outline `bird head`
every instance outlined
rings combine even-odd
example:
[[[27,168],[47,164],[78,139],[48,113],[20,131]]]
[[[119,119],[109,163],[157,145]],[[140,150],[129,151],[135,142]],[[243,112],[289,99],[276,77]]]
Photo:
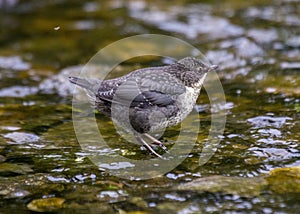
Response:
[[[193,57],[185,57],[177,62],[183,65],[187,68],[201,75],[213,70],[217,69],[219,67],[216,65],[209,65],[204,63],[198,59],[197,59]]]

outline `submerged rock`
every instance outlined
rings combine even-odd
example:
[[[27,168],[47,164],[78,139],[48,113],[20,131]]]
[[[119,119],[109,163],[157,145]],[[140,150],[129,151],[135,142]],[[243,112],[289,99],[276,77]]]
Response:
[[[98,202],[89,202],[85,203],[81,202],[79,203],[73,202],[66,204],[64,204],[64,210],[68,210],[65,212],[68,213],[67,211],[71,211],[69,212],[72,213],[73,213],[75,209],[77,211],[74,213],[85,213],[96,214],[103,213],[108,214],[112,214],[116,213],[116,212],[112,205],[111,205],[107,203],[103,203],[96,201]]]
[[[31,195],[43,193],[44,194],[50,194],[63,191],[64,189],[64,185],[60,183],[55,183],[50,181],[48,177],[49,177],[49,174],[43,174],[35,173],[37,174],[32,174],[16,176],[12,177],[1,177],[0,175],[0,198],[8,199],[21,198],[25,197],[26,196],[31,196]]]
[[[0,166],[0,175],[13,174],[26,174],[34,171],[27,165],[23,164],[4,163],[1,163]]]
[[[233,177],[221,176],[217,175],[208,177],[200,178],[184,184],[179,185],[176,189],[180,190],[195,191],[210,192],[214,193],[219,192],[227,194],[232,194],[239,195],[245,197],[252,197],[260,195],[261,191],[267,186],[267,182],[264,177],[255,177],[251,178],[237,177]]]

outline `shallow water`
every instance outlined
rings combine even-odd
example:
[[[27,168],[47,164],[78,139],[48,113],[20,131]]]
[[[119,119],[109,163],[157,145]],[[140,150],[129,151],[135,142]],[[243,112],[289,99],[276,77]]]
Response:
[[[299,199],[300,172],[298,168],[300,161],[299,131],[300,101],[300,1],[279,0],[275,1],[244,1],[229,0],[222,3],[215,1],[176,1],[171,3],[158,1],[22,1],[0,1],[0,71],[0,213],[9,213],[17,210],[26,213],[31,210],[44,211],[87,213],[186,213],[296,213],[300,206]],[[221,107],[227,114],[226,128],[216,151],[206,164],[199,166],[199,158],[206,144],[210,126],[212,112],[207,94],[203,90],[197,102],[196,111],[200,117],[200,132],[195,122],[191,122],[178,145],[177,154],[184,154],[194,133],[198,133],[196,145],[185,160],[175,168],[160,177],[147,180],[138,180],[139,175],[155,173],[147,170],[139,172],[130,180],[119,178],[110,174],[104,167],[130,169],[131,161],[110,167],[105,161],[99,168],[87,157],[93,155],[104,160],[119,155],[133,159],[150,159],[149,154],[141,150],[139,145],[130,144],[117,133],[112,122],[101,114],[97,114],[97,123],[103,137],[111,148],[93,148],[82,150],[76,138],[72,121],[72,96],[73,88],[66,79],[69,74],[77,75],[85,64],[100,48],[125,37],[145,33],[154,33],[174,36],[191,44],[203,52],[212,63],[219,65],[218,75],[222,83],[226,98],[226,105]],[[169,63],[168,58],[140,57],[122,64],[113,71],[111,77],[120,76],[137,68],[160,65]],[[167,128],[161,139],[170,150],[181,126]],[[88,127],[83,127],[84,133],[89,136]]]

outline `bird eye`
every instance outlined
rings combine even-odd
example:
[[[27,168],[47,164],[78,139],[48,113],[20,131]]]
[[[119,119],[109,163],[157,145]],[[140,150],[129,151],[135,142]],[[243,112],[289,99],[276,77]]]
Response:
[[[198,67],[197,70],[199,72],[200,72],[204,69],[202,67]]]

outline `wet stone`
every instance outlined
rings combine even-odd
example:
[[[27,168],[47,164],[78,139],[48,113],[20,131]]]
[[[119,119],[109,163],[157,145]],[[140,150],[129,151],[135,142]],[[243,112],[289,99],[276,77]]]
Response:
[[[2,155],[0,155],[0,163],[5,162],[6,161],[6,157]]]
[[[287,121],[292,120],[292,118],[288,117],[280,117],[262,116],[257,116],[259,117],[249,118],[247,121],[249,122],[257,128],[268,127],[276,127],[278,128],[284,125]]]
[[[33,174],[23,175],[18,176],[8,177],[0,177],[0,196],[4,198],[5,199],[9,199],[23,197],[42,193],[44,194],[48,194],[60,192],[64,190],[64,186],[62,185],[63,184],[50,182],[48,178],[49,174],[42,174],[37,173]]]
[[[16,131],[20,129],[20,127],[14,126],[2,126],[1,125],[0,130],[14,131]]]
[[[0,56],[0,68],[15,70],[18,71],[27,70],[32,66],[29,63],[25,62],[18,56],[7,56],[9,57],[4,56]]]
[[[52,212],[57,210],[63,207],[63,203],[65,202],[65,199],[61,198],[53,197],[55,198],[50,198],[36,199],[30,202],[27,206],[28,209],[32,211],[39,212]]]
[[[84,66],[72,66],[74,67],[69,67],[64,69],[56,75],[52,76],[49,78],[40,83],[39,88],[40,92],[48,94],[57,93],[61,96],[65,96],[70,95],[72,94],[74,90],[74,86],[68,81],[68,77],[71,76],[78,76],[83,67]]]
[[[68,67],[62,70],[56,75],[50,77],[41,82],[39,86],[38,85],[39,90],[41,93],[50,94],[56,93],[61,96],[63,97],[73,95],[75,91],[75,86],[69,82],[68,77],[71,76],[76,76],[80,77],[80,75],[82,75],[81,77],[87,77],[103,79],[106,77],[100,74],[106,73],[104,72],[106,71],[110,71],[110,67],[106,65],[96,65],[94,66],[90,65],[86,66],[78,65],[79,66],[74,66]]]
[[[22,132],[11,132],[13,133],[9,133],[2,136],[11,140],[13,141],[8,141],[9,144],[20,144],[29,143],[38,142],[40,137],[34,134]]]
[[[264,50],[259,46],[253,42],[246,38],[239,38],[233,42],[233,44],[237,51],[237,55],[240,56],[250,59],[251,59],[251,57],[263,56],[264,54]]]
[[[262,44],[269,44],[277,40],[278,36],[276,31],[273,29],[267,29],[269,30],[261,29],[250,29],[247,33],[248,36],[254,39],[257,43]]]
[[[178,203],[175,205],[174,203],[168,202],[164,202],[157,205],[157,209],[162,213],[201,213],[201,212],[198,206],[190,203]]]
[[[206,53],[206,57],[213,63],[211,64],[215,64],[221,67],[219,68],[221,69],[230,69],[244,66],[246,65],[246,61],[235,55],[225,50],[211,50]],[[231,78],[235,78],[233,77],[231,76]],[[224,74],[219,74],[222,75]]]
[[[4,163],[1,163],[0,166],[0,175],[4,175],[19,174],[26,174],[32,172],[34,172],[33,171],[30,166],[23,164]]]
[[[283,194],[284,193],[300,193],[300,166],[297,166],[293,167],[289,167],[277,168],[270,171],[270,175],[266,178],[269,184],[272,191]]]
[[[210,13],[210,8],[206,5],[201,4],[197,5],[196,4],[190,7],[175,7],[168,10],[161,10],[160,8],[154,7],[146,11],[144,8],[131,8],[131,16],[137,19],[156,26],[161,29],[174,32],[183,34],[189,38],[196,38],[200,34],[207,34],[209,39],[215,39],[226,38],[241,35],[243,34],[244,30],[240,27],[231,23],[226,19],[220,17],[216,17],[208,14]],[[181,16],[187,18],[186,22],[182,22],[181,20],[177,20],[175,16],[176,13]]]
[[[300,156],[296,153],[290,152],[286,149],[276,148],[266,148],[252,147],[247,150],[252,153],[252,161],[249,162],[255,162],[255,160],[258,162],[277,161],[282,161],[287,160],[293,158],[299,158]],[[248,161],[250,160],[245,159]]]
[[[76,211],[75,213],[80,213],[84,214],[88,213],[93,214],[97,214],[101,213],[108,214],[116,214],[115,207],[112,207],[114,206],[106,203],[96,202],[86,202],[79,201],[81,202],[77,202],[65,203],[64,206],[64,211],[68,212],[69,211],[71,212],[69,213]]]
[[[12,86],[12,87],[0,89],[0,97],[24,97],[30,95],[36,94],[38,90],[36,87],[20,86]]]
[[[105,187],[94,186],[84,185],[78,185],[74,188],[72,188],[72,193],[68,193],[64,195],[67,200],[76,201],[80,201],[84,203],[91,202],[97,202],[101,203],[102,202],[109,203],[113,203],[125,201],[127,199],[128,195],[124,190],[120,189],[110,190],[109,188]]]
[[[68,122],[64,123],[55,127],[48,129],[47,132],[43,133],[41,136],[41,140],[45,142],[51,142],[50,146],[48,143],[46,146],[59,147],[67,147],[71,146],[78,147],[79,145],[76,139],[74,128],[72,122]]]
[[[300,36],[295,36],[288,38],[288,40],[286,42],[287,45],[293,47],[297,48],[300,47]]]
[[[282,69],[298,69],[296,70],[300,69],[300,63],[298,62],[282,62],[280,65]]]
[[[13,191],[11,191],[7,189],[6,190],[2,190],[2,192],[0,189],[0,195],[4,196],[4,199],[10,199],[19,198],[23,198],[27,196],[31,195],[31,192],[30,192],[26,190],[21,189],[19,190],[17,189]]]
[[[103,200],[111,203],[116,202],[122,201],[125,200],[128,195],[127,193],[122,190],[113,191],[111,190],[104,190],[106,191],[101,191],[97,196],[101,201]]]
[[[214,192],[212,193],[221,192],[226,194],[230,194],[239,195],[245,197],[251,197],[255,196],[260,195],[262,190],[266,187],[267,183],[263,177],[246,178],[240,177],[213,176],[209,176],[211,177],[207,177],[196,179],[190,182],[179,185],[176,189],[181,190],[191,191]]]

